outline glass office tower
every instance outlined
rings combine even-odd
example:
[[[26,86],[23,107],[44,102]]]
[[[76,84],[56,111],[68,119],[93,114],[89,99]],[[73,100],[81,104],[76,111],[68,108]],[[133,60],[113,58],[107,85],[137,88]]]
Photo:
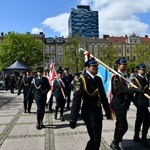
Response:
[[[80,5],[78,5],[77,8],[72,8],[69,18],[68,23],[69,32],[69,36],[73,36],[78,35],[82,37],[95,37],[99,38],[99,30],[98,15],[98,11],[92,11],[90,10],[90,6]]]

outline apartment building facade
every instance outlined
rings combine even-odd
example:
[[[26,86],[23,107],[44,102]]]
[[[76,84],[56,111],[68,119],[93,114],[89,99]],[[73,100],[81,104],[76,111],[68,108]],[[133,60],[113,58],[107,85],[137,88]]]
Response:
[[[90,10],[90,6],[80,5],[78,5],[77,8],[72,8],[72,10],[71,10],[68,22],[68,26],[69,36],[73,36],[77,35],[83,37],[94,37],[98,38],[99,36],[99,26],[98,15],[98,11],[94,11]]]

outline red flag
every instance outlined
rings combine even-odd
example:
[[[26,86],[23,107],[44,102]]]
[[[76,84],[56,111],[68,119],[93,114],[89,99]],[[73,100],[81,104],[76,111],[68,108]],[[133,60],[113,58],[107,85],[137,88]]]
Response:
[[[51,63],[50,67],[49,76],[49,82],[52,87],[53,83],[53,82],[56,76],[56,71],[54,65],[56,64],[52,63]]]
[[[50,66],[49,70],[50,69],[48,78],[49,82],[50,86],[51,84],[51,89],[50,90],[47,94],[47,104],[49,102],[51,95],[53,92],[54,87],[53,89],[53,83],[56,76],[56,71],[54,65],[56,64],[52,63],[51,62]]]

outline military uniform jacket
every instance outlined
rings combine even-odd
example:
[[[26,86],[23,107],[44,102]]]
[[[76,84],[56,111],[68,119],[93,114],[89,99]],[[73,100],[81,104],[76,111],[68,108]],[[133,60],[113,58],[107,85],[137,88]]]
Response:
[[[111,116],[111,112],[110,109],[103,85],[101,78],[97,76],[93,79],[88,73],[85,73],[84,76],[85,81],[86,85],[87,92],[86,92],[82,78],[79,78],[77,83],[76,83],[74,96],[73,100],[73,104],[71,110],[71,117],[70,119],[74,121],[77,121],[78,116],[80,108],[81,102],[82,100],[82,109],[81,113],[82,115],[82,119],[85,121],[101,121],[103,118],[102,109],[101,104],[102,104],[106,114],[106,116]],[[97,90],[97,92],[93,92]]]
[[[65,98],[64,97],[61,90],[61,87],[63,91],[66,96],[66,90],[65,79],[63,76],[61,79],[64,84],[64,86],[59,79],[55,79],[53,84],[54,88],[54,96],[55,96],[57,100],[61,100]]]
[[[33,93],[34,95],[34,99],[37,100],[43,99],[46,100],[47,94],[47,93],[50,89],[51,87],[49,83],[47,78],[45,77],[41,77],[39,80],[39,77],[34,77],[30,86],[26,99],[28,99],[30,94]]]
[[[66,75],[63,76],[66,88],[66,92],[67,92],[71,90],[71,83],[73,79],[73,76],[70,74]]]
[[[21,79],[21,81],[18,88],[18,95],[20,95],[22,89],[23,89],[24,97],[25,99],[25,95],[26,96],[28,91],[33,77],[29,77],[25,76]]]
[[[148,95],[148,83],[145,77],[142,77],[138,75],[131,81],[138,87],[139,87],[143,88],[145,94],[146,92]],[[145,97],[143,93],[139,94],[136,94],[135,97],[135,103],[137,107],[140,106],[144,106],[148,107],[149,105],[149,99],[146,97]]]
[[[128,88],[126,81],[124,79],[117,75],[114,75],[112,79],[112,92],[113,96],[111,105],[113,109],[120,110],[127,110],[129,107],[131,100],[133,100],[134,88]]]

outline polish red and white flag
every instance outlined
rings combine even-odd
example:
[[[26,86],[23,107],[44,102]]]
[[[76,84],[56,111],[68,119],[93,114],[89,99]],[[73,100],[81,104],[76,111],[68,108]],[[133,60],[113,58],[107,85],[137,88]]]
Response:
[[[55,67],[55,63],[51,63],[49,69],[50,69],[49,72],[48,80],[50,85],[51,85],[51,89],[50,90],[47,94],[47,98],[46,103],[48,103],[50,99],[51,95],[53,92],[53,86],[54,80],[57,74],[56,73]]]

